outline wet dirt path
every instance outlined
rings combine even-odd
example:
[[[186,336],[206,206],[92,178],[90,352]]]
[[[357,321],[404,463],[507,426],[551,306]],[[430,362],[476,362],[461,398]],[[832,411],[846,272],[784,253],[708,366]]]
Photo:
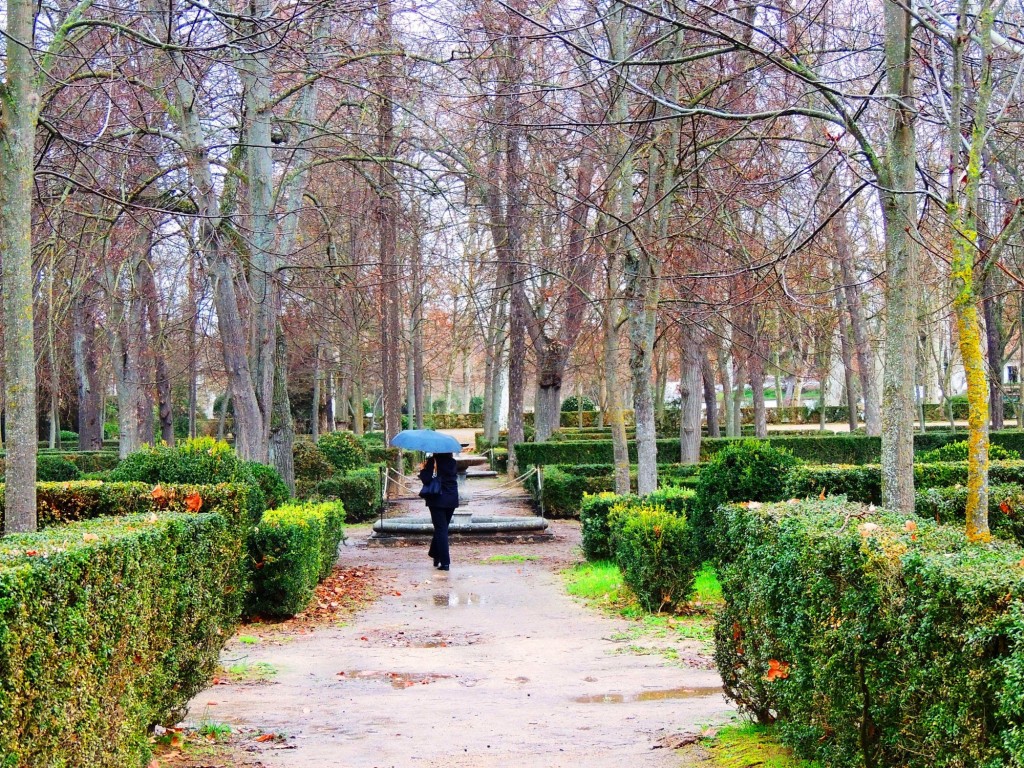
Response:
[[[720,680],[696,645],[680,649],[683,663],[626,652],[620,639],[631,623],[602,615],[567,596],[558,571],[578,560],[578,524],[554,522],[554,541],[520,544],[453,543],[451,572],[436,572],[422,547],[368,547],[365,531],[341,551],[340,566],[382,569],[385,594],[343,627],[321,627],[298,634],[255,625],[246,628],[223,652],[224,664],[270,664],[276,672],[268,683],[216,685],[193,700],[189,720],[227,722],[237,729],[285,735],[278,743],[259,744],[259,759],[269,768],[377,768],[410,766],[556,768],[585,765],[603,768],[680,766],[681,758],[670,748],[680,737],[726,719],[732,711],[719,691]],[[483,514],[525,512],[519,501],[512,500],[473,509]]]

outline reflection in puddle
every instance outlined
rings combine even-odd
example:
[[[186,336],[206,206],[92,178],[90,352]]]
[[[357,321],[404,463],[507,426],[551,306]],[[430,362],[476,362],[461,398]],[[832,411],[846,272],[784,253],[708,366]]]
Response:
[[[433,602],[435,606],[447,607],[465,605],[484,605],[486,601],[484,597],[475,593],[467,592],[450,592],[446,593],[435,593],[433,596]]]
[[[371,680],[389,683],[393,688],[400,689],[408,688],[418,684],[423,685],[429,684],[438,680],[451,678],[450,674],[408,673],[358,670],[350,670],[337,673],[338,677],[344,680]]]
[[[719,686],[709,687],[679,688],[662,690],[646,691],[636,694],[600,694],[584,695],[573,698],[575,703],[621,703],[666,700],[693,698],[708,696],[722,693],[722,688]]]

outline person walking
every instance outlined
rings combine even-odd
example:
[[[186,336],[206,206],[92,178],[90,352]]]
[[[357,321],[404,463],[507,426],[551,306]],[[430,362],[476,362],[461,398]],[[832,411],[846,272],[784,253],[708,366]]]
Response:
[[[449,527],[455,510],[459,505],[457,465],[452,453],[436,453],[427,459],[418,476],[426,487],[436,475],[439,486],[438,493],[425,496],[425,501],[430,513],[434,532],[428,553],[433,560],[435,568],[444,571],[450,570]]]

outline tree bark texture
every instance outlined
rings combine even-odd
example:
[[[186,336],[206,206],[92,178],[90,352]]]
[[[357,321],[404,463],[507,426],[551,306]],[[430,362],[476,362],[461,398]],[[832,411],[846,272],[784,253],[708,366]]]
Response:
[[[31,205],[33,194],[35,136],[39,99],[35,84],[35,66],[32,58],[35,3],[30,0],[8,0],[6,32],[7,42],[6,79],[0,112],[0,256],[3,268],[6,470],[4,533],[35,531],[37,526],[36,501],[36,465],[37,443],[33,294]]]
[[[680,362],[680,441],[681,445],[680,462],[684,464],[697,464],[700,458],[701,428],[701,407],[703,384],[701,351],[702,343],[701,332],[691,323],[685,322],[681,325]]]
[[[892,114],[888,138],[888,153],[879,194],[883,214],[887,282],[885,292],[886,305],[883,383],[881,469],[883,506],[911,514],[914,507],[913,449],[914,419],[913,392],[917,342],[917,266],[915,174],[916,151],[913,104],[913,75],[911,53],[911,14],[905,6],[895,0],[885,0],[884,10],[887,87]]]

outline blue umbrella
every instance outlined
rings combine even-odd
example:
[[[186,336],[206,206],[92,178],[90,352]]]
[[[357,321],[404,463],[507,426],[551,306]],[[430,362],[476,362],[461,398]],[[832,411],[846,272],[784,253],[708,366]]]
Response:
[[[428,429],[419,430],[403,430],[393,437],[390,442],[392,446],[431,453],[458,453],[462,450],[462,446],[454,437]]]

